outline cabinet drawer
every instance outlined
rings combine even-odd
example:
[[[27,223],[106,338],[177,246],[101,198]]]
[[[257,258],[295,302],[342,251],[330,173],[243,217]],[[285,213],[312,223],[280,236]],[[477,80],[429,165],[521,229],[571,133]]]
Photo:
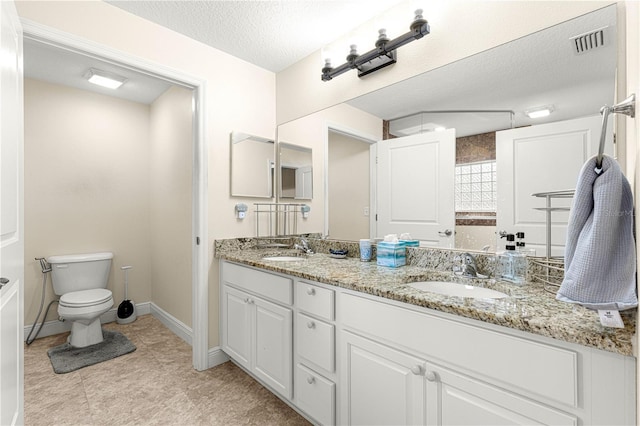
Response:
[[[325,425],[335,425],[335,384],[300,364],[297,364],[295,374],[295,389],[297,402],[297,406],[309,415],[320,424]]]
[[[395,343],[434,359],[461,367],[478,375],[510,387],[525,394],[534,394],[542,400],[547,399],[559,402],[567,406],[576,407],[578,403],[578,357],[577,352],[501,333],[478,326],[452,320],[356,296],[346,294],[341,299],[339,315],[345,327],[372,335],[391,343]]]
[[[236,287],[241,288],[275,301],[289,305],[293,304],[292,285],[293,287],[292,279],[242,266],[227,262],[223,262],[221,266],[223,282],[229,283]]]
[[[297,353],[302,357],[308,360],[329,372],[333,372],[335,367],[335,330],[334,326],[300,313],[298,313],[296,319],[296,337]]]
[[[334,320],[334,301],[335,299],[333,290],[328,289],[304,282],[300,281],[296,283],[296,302],[298,307],[302,310],[308,313],[331,321]]]

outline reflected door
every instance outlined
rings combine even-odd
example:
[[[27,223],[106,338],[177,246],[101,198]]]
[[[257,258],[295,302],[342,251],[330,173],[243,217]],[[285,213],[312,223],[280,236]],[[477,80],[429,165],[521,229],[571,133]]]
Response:
[[[376,191],[377,216],[376,237],[381,238],[388,234],[410,233],[413,239],[419,239],[421,246],[451,248],[454,244],[455,221],[454,200],[455,133],[455,128],[443,131],[431,132],[377,142]]]
[[[546,256],[546,212],[535,209],[546,206],[546,199],[531,196],[535,193],[575,189],[579,174],[584,163],[591,157],[597,154],[602,123],[600,115],[583,118],[496,132],[496,158],[498,198],[497,203],[497,230],[510,233],[525,232],[526,247],[536,249],[536,256]],[[565,211],[553,211],[551,217],[551,256],[563,256],[569,212]],[[553,199],[552,207],[570,207],[572,199]],[[611,131],[605,144],[605,153],[612,155],[613,147]],[[506,241],[498,236],[497,247],[499,252],[504,249]]]

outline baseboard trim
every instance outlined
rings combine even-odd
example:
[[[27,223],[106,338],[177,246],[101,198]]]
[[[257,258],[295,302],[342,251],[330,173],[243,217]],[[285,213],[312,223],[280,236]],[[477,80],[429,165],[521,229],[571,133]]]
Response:
[[[38,335],[39,338],[58,334],[70,331],[71,327],[70,323],[66,321],[52,320],[44,323]],[[117,306],[115,306],[100,317],[103,324],[116,321],[117,315]],[[143,302],[141,303],[136,303],[136,315],[143,315],[151,313],[151,302]],[[26,341],[28,336],[31,331],[33,324],[24,325],[24,341]]]
[[[164,310],[154,303],[150,301],[151,314],[161,322],[175,334],[191,346],[192,342],[193,330],[185,324]]]
[[[208,359],[207,368],[211,368],[226,362],[230,359],[226,353],[224,353],[220,347],[209,348],[208,355]]]

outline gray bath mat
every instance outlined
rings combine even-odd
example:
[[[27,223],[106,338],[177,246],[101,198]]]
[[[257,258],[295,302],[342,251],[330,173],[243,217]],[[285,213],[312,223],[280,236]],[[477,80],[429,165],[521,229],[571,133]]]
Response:
[[[48,350],[48,355],[52,364],[55,373],[59,374],[71,372],[84,367],[92,365],[127,354],[136,350],[136,346],[125,336],[121,332],[113,331],[103,330],[104,341],[100,343],[82,348],[74,348],[68,343],[54,347]]]

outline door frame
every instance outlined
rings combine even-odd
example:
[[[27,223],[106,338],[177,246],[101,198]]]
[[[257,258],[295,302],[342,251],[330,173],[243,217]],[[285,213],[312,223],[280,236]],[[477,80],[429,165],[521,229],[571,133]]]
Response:
[[[323,142],[324,174],[323,184],[324,194],[324,209],[323,236],[329,235],[329,166],[328,162],[329,140],[329,132],[339,133],[348,137],[356,139],[369,144],[375,151],[375,145],[379,139],[369,134],[341,124],[330,122],[325,122],[323,126]],[[370,237],[374,235],[375,225],[375,220],[370,219],[375,216],[376,197],[375,199],[376,191],[375,184],[376,180],[375,161],[375,153],[370,154],[370,181],[369,232]]]
[[[206,81],[189,74],[98,43],[22,18],[23,38],[27,38],[99,59],[161,79],[193,91],[192,130],[193,155],[192,162],[192,334],[192,364],[195,369],[201,371],[208,368],[208,271],[207,263],[208,253],[208,153],[205,137],[205,103]]]

